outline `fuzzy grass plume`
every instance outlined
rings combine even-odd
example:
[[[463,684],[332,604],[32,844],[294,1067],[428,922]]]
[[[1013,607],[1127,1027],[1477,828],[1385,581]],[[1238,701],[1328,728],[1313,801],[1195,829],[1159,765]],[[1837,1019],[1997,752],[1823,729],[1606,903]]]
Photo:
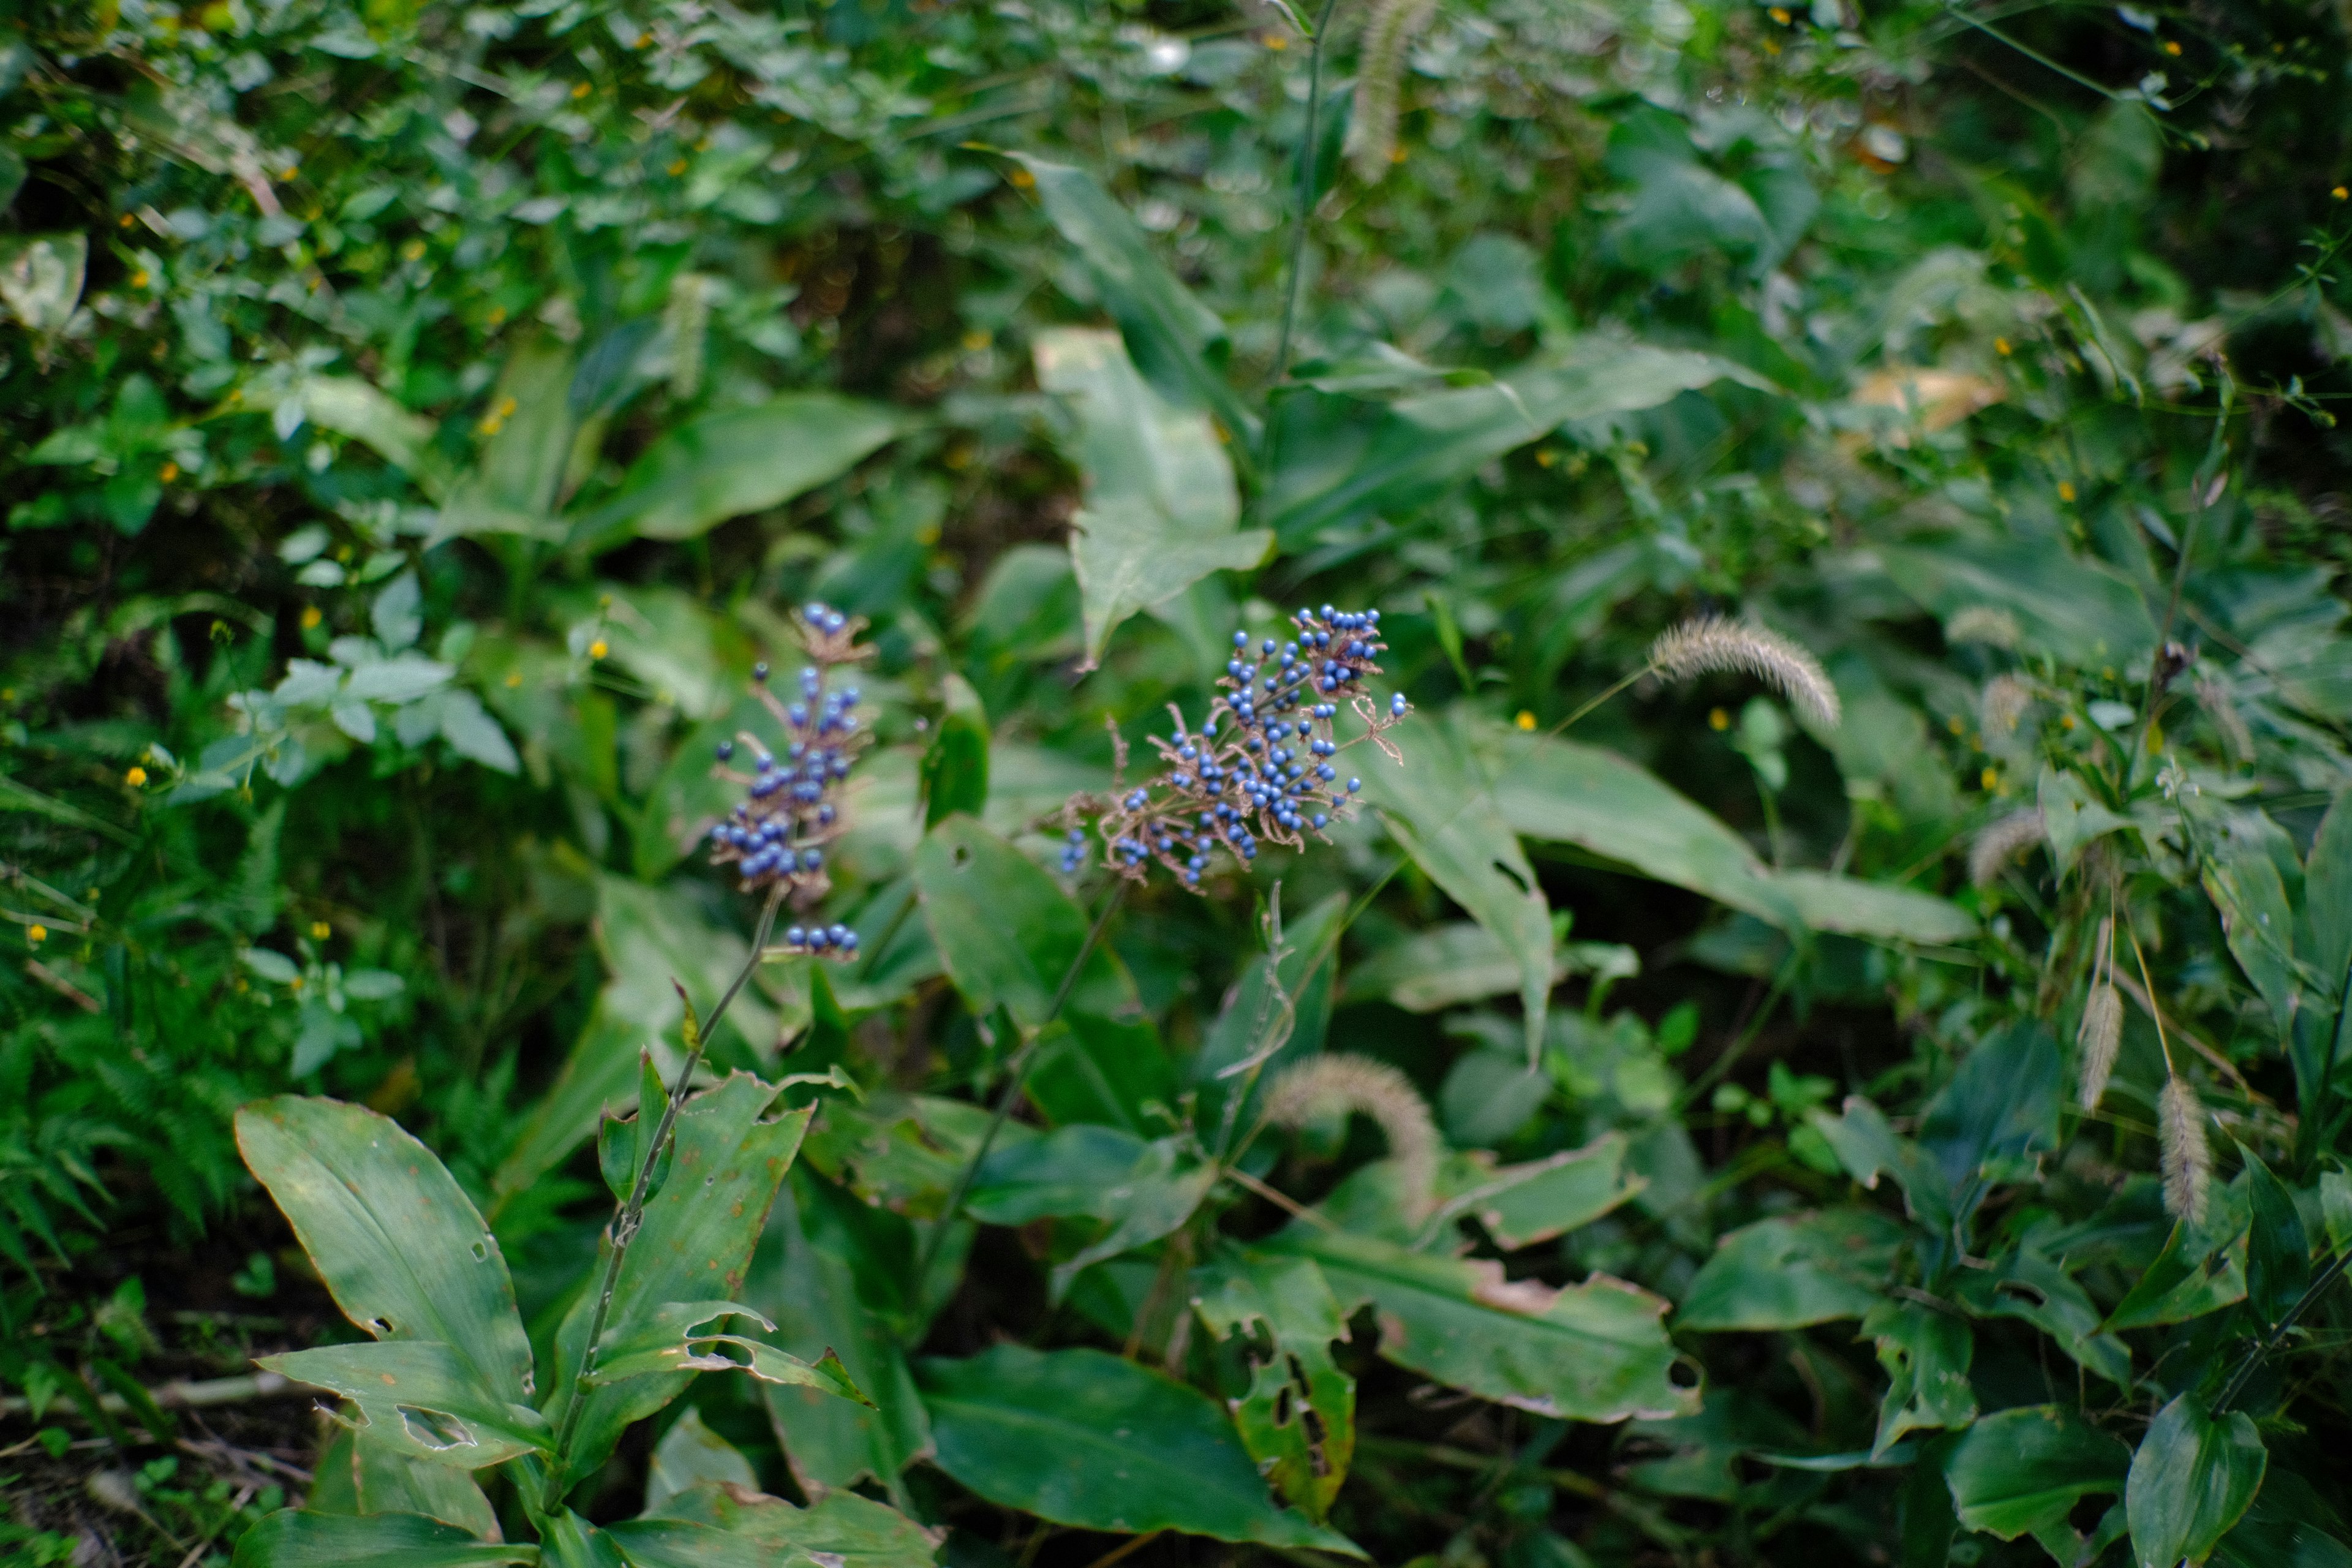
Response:
[[[1946,639],[1952,643],[1973,643],[2007,649],[2016,647],[2022,639],[2022,631],[2014,615],[2008,610],[1988,605],[1975,605],[1961,609],[1952,616],[1946,625]]]
[[[1324,1053],[1290,1068],[1271,1082],[1265,1116],[1272,1123],[1295,1129],[1318,1121],[1354,1113],[1365,1114],[1381,1128],[1406,1194],[1418,1210],[1427,1208],[1433,1186],[1440,1142],[1429,1109],[1409,1079],[1394,1067],[1366,1057],[1345,1053]]]
[[[2095,1110],[2110,1080],[2118,1056],[2123,1019],[2122,998],[2110,980],[2097,980],[2091,988],[2076,1038],[2081,1051],[2079,1101],[2084,1110]]]
[[[1393,162],[1397,142],[1401,84],[1409,44],[1435,8],[1435,0],[1377,0],[1364,24],[1363,41],[1359,54],[1355,99],[1344,153],[1360,179],[1367,184],[1379,183]]]
[[[1971,885],[1981,888],[1990,886],[2016,856],[2045,837],[2044,819],[2039,807],[2032,807],[2014,812],[1993,822],[1979,832],[1969,848],[1968,869]]]
[[[1791,641],[1768,630],[1721,617],[1710,616],[1685,623],[1664,633],[1652,647],[1648,668],[1677,682],[1715,671],[1751,674],[1779,689],[1799,712],[1823,730],[1836,728],[1843,713],[1838,695],[1813,655]]]
[[[2176,1074],[2168,1077],[2158,1104],[2160,1160],[2166,1211],[2192,1226],[2202,1225],[2207,1213],[2211,1173],[2211,1156],[2204,1131],[2204,1110],[2200,1097],[2186,1079]]]
[[[1988,683],[1979,699],[1979,727],[1988,740],[2014,734],[2034,699],[2032,689],[2026,681],[2013,675],[2001,675]]]

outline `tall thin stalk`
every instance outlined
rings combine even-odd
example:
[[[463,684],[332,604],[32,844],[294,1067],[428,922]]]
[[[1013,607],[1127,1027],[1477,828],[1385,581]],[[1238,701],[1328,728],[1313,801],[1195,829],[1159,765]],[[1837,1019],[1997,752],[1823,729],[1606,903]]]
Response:
[[[780,883],[772,890],[761,913],[749,956],[707,1018],[696,1025],[689,1003],[688,1053],[670,1091],[653,1138],[644,1145],[633,1188],[612,1226],[613,1241],[572,1393],[555,1439],[552,1460],[541,1497],[542,1511],[551,1512],[560,1506],[570,1483],[565,1459],[585,1410],[600,1342],[608,1323],[625,1259],[641,1226],[655,1169],[674,1131],[675,1124],[709,1038],[761,962],[788,885]]]
[[[1046,1012],[1008,1063],[1008,1075],[981,1138],[961,1169],[940,1216],[926,1238],[918,1257],[913,1278],[915,1289],[920,1293],[953,1220],[978,1172],[1025,1086],[1026,1075],[1045,1032],[1058,1016],[1083,968],[1124,896],[1128,881],[1117,879],[1059,984]]]
[[[1316,188],[1318,156],[1318,123],[1322,90],[1321,69],[1323,46],[1338,0],[1325,0],[1309,37],[1309,89],[1306,110],[1304,133],[1298,154],[1297,203],[1289,240],[1284,306],[1276,353],[1268,381],[1278,384],[1287,372],[1301,284],[1306,237],[1318,194]]]
[[[2210,1412],[2217,1417],[2225,1414],[2263,1361],[2278,1346],[2295,1323],[2352,1263],[2352,1248],[2338,1253],[2315,1278],[2267,1336],[2254,1348],[2215,1400]]]

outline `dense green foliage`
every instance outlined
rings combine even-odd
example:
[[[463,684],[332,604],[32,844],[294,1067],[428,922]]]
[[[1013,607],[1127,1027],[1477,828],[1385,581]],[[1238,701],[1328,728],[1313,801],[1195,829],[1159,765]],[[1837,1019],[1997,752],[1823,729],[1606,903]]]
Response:
[[[2343,1260],[2352,1254],[2352,529],[2335,405],[2352,390],[2347,21],[2320,3],[1958,6],[1915,0],[1335,0],[1329,5],[530,0],[474,10],[387,0],[34,1],[0,19],[0,1553],[177,1563],[1087,1564],[1361,1554],[1451,1568],[1760,1563],[2352,1563]],[[1336,728],[1362,793],[1304,844],[1118,879],[1097,826],[1210,708],[1233,655],[1325,602],[1380,611],[1381,669]],[[806,905],[860,938],[847,959],[753,951],[762,903],[706,861],[707,831],[743,794],[713,751],[782,744],[753,667],[792,688],[813,600],[866,619],[865,752]],[[356,1438],[268,1401],[176,1412],[148,1390],[253,1358],[347,1399]],[[1652,639],[1711,613],[1801,644],[1694,674]],[[749,966],[679,1104],[693,1026]]]

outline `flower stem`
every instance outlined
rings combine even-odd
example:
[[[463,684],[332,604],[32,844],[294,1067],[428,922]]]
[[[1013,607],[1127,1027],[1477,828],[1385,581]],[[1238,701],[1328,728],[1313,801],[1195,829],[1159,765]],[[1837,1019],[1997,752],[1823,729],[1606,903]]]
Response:
[[[2347,1248],[2331,1260],[2265,1338],[2252,1351],[2216,1399],[2210,1412],[2216,1418],[2225,1413],[2261,1364],[2276,1347],[2302,1316],[2352,1263],[2352,1248]]]
[[[610,1319],[625,1259],[642,1224],[653,1176],[662,1151],[667,1147],[708,1039],[761,962],[786,889],[781,883],[771,893],[761,913],[749,956],[707,1018],[689,1029],[688,1052],[670,1090],[654,1136],[645,1146],[633,1187],[611,1227],[612,1244],[572,1389],[559,1428],[541,1503],[542,1512],[553,1513],[569,1489],[568,1451],[585,1410],[600,1342]]]
[[[1322,86],[1321,72],[1323,43],[1338,0],[1325,0],[1309,38],[1309,90],[1306,109],[1304,133],[1298,155],[1297,199],[1287,257],[1284,307],[1276,352],[1268,380],[1279,384],[1287,372],[1302,277],[1305,243],[1317,196],[1318,136]]]
[[[1017,1050],[1009,1066],[1009,1075],[979,1142],[961,1169],[940,1215],[919,1252],[912,1285],[919,1299],[947,1234],[977,1173],[1023,1090],[1028,1070],[1045,1032],[1056,1018],[1129,886],[1124,878],[1116,879],[1080,947],[1066,970],[1044,1016]]]

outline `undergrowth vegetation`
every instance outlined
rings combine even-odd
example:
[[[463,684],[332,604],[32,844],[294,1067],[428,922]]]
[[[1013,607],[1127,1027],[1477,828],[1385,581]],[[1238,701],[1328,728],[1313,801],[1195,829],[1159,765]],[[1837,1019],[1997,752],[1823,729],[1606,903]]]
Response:
[[[401,0],[28,1],[0,20],[0,1556],[29,1563],[1076,1568],[1364,1559],[1423,1566],[2352,1563],[2346,1259],[2352,1258],[2352,540],[2346,14],[2315,0],[2071,6],[1884,0],[544,0],[469,8]]]

